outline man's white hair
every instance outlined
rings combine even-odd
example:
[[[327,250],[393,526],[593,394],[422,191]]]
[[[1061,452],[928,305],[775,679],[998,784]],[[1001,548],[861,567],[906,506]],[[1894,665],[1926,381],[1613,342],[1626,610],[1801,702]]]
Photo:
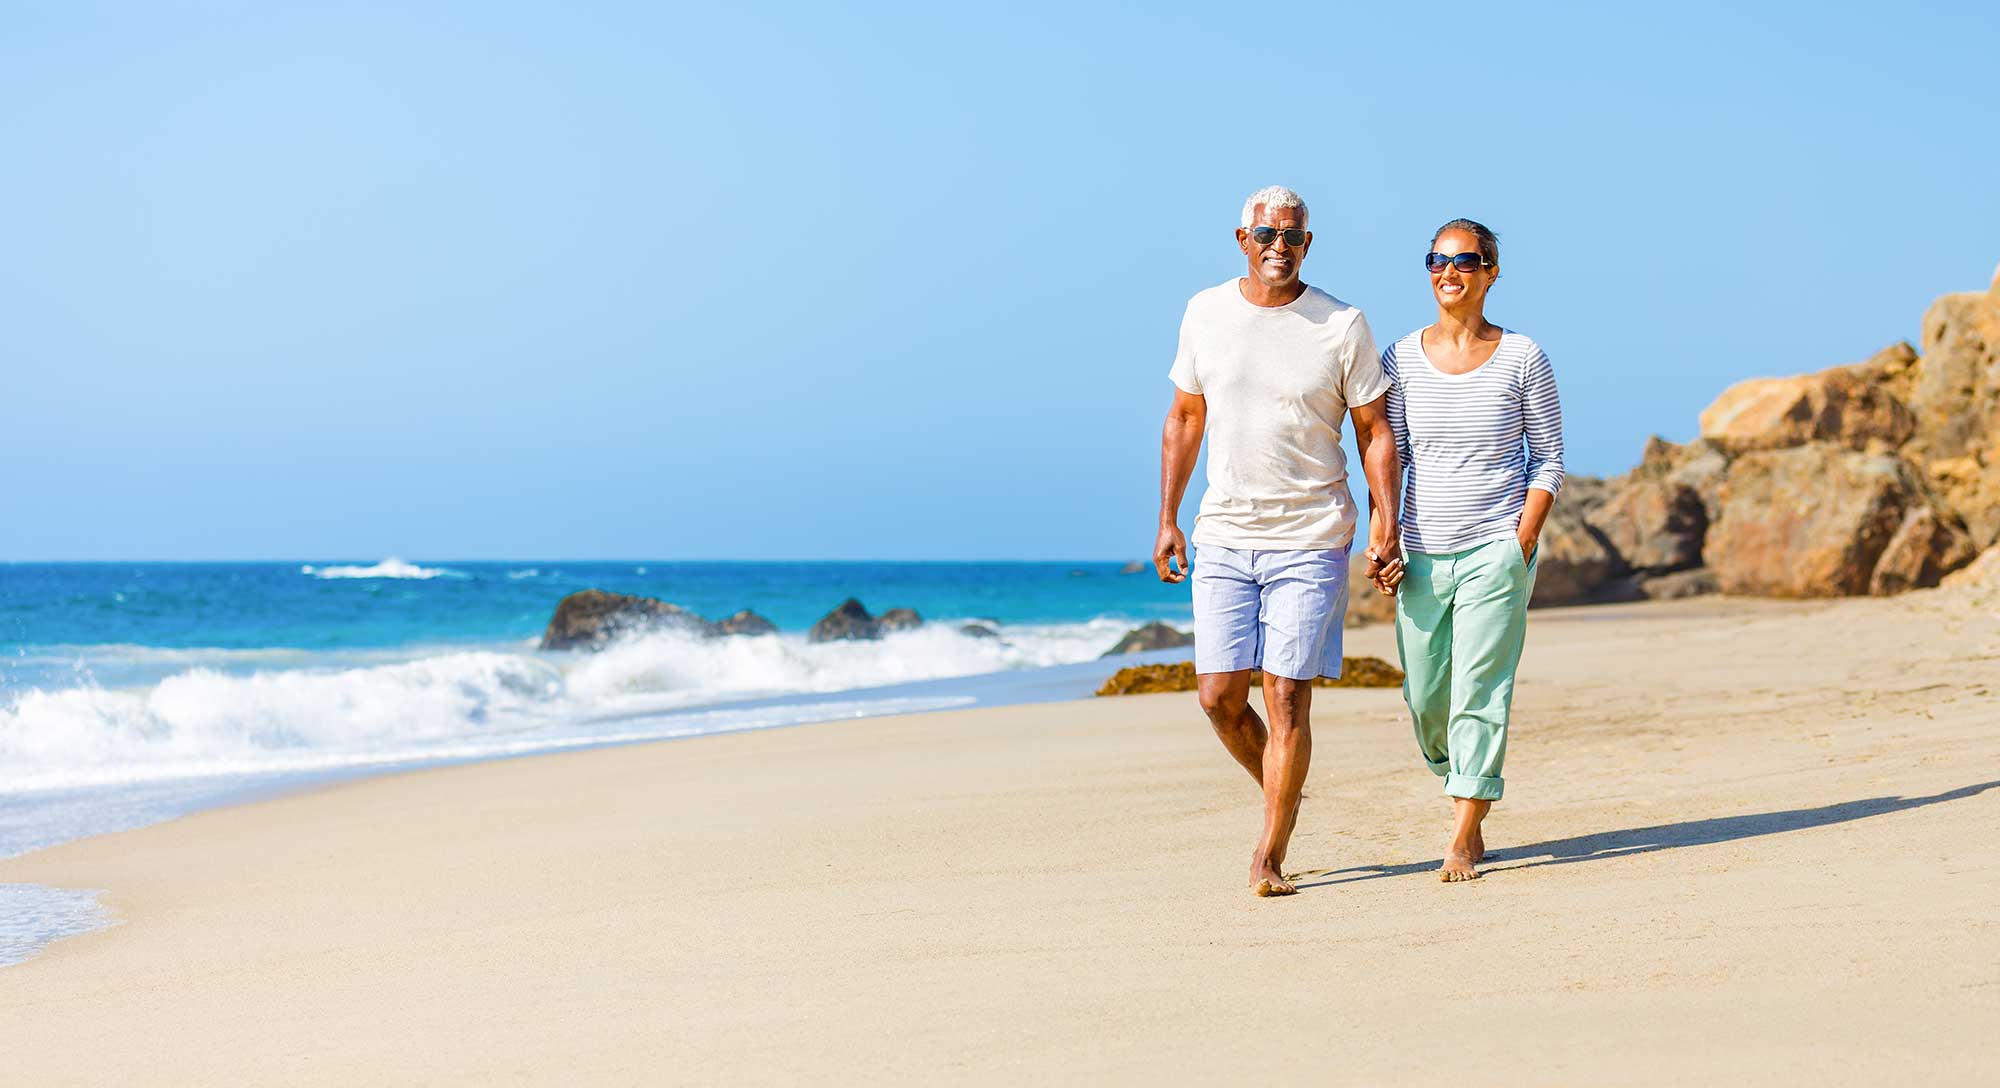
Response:
[[[1281,186],[1267,186],[1252,194],[1246,201],[1243,207],[1240,226],[1250,228],[1255,221],[1256,209],[1260,206],[1270,210],[1285,208],[1298,208],[1300,217],[1300,227],[1307,227],[1309,220],[1309,212],[1303,200],[1296,192]]]

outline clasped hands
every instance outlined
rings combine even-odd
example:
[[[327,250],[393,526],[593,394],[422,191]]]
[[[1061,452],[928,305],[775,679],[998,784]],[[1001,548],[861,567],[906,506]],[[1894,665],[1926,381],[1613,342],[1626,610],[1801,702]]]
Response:
[[[1394,534],[1373,538],[1365,554],[1367,562],[1364,573],[1383,595],[1394,595],[1405,574],[1405,562],[1398,537]],[[1539,538],[1524,531],[1517,533],[1517,542],[1524,562],[1533,557]]]
[[[1394,595],[1404,575],[1405,565],[1398,535],[1394,533],[1371,534],[1371,542],[1365,554],[1366,560],[1364,574],[1383,595]]]

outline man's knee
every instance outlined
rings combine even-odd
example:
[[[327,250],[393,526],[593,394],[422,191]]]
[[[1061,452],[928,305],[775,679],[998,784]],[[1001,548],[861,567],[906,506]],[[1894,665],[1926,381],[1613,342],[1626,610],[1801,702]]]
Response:
[[[1234,683],[1230,674],[1208,674],[1199,678],[1197,688],[1198,703],[1205,714],[1214,722],[1221,724],[1233,721],[1248,707],[1248,695],[1247,684]]]
[[[1264,677],[1264,685],[1268,693],[1277,701],[1284,704],[1296,704],[1309,696],[1312,685],[1311,680],[1299,680],[1267,673]]]
[[[1265,691],[1270,704],[1272,729],[1305,729],[1312,687],[1311,680],[1297,680],[1266,673],[1264,679]]]

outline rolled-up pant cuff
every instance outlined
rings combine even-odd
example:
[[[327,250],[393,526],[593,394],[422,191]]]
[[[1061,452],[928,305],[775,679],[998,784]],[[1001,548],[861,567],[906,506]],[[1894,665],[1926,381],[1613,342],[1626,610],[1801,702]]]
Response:
[[[1425,762],[1431,773],[1439,777],[1445,777],[1449,775],[1449,759],[1433,761],[1424,755]]]
[[[1445,774],[1444,791],[1447,795],[1467,799],[1497,801],[1503,796],[1504,780],[1499,777],[1478,777],[1454,773]]]

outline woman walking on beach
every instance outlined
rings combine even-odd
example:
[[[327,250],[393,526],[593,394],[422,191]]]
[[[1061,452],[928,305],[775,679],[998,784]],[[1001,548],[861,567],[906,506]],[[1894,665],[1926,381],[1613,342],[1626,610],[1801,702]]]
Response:
[[[1382,355],[1383,368],[1393,382],[1387,397],[1387,415],[1405,470],[1401,525],[1405,559],[1382,567],[1376,579],[1383,592],[1397,592],[1397,640],[1406,676],[1404,687],[1421,755],[1452,799],[1454,820],[1440,876],[1447,882],[1476,879],[1484,851],[1481,822],[1503,791],[1502,773],[1514,676],[1523,647],[1527,606],[1536,575],[1538,537],[1564,480],[1560,405],[1551,363],[1533,339],[1487,321],[1483,304],[1498,275],[1498,238],[1480,223],[1456,218],[1437,231],[1425,260],[1438,310],[1437,321],[1396,341]]]

